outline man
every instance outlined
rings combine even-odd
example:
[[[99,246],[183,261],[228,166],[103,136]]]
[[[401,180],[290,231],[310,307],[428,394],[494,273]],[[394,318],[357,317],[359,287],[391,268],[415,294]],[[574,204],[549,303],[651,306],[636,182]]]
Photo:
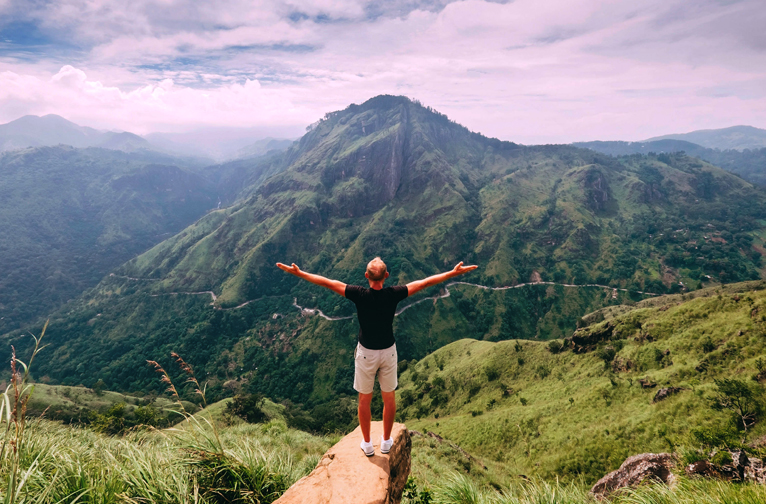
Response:
[[[395,391],[397,384],[397,355],[392,325],[398,302],[423,289],[476,269],[475,265],[463,267],[463,262],[458,263],[453,270],[409,283],[405,286],[384,287],[385,279],[389,277],[386,265],[378,256],[368,263],[365,275],[369,284],[369,288],[351,285],[302,271],[294,263],[290,266],[277,262],[277,267],[300,278],[329,289],[356,304],[360,328],[355,356],[355,367],[354,388],[359,394],[358,415],[363,437],[361,448],[367,457],[374,455],[374,448],[370,438],[371,414],[370,406],[375,378],[377,373],[384,405],[383,416],[384,432],[381,440],[380,451],[385,454],[390,451],[393,441],[390,436],[396,412]]]

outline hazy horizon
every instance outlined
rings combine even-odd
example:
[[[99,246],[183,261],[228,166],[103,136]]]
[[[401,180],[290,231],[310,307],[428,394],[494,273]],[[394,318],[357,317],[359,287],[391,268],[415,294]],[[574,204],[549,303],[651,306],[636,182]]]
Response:
[[[756,0],[687,2],[651,0],[615,3],[595,0],[567,2],[505,2],[432,0],[380,3],[349,0],[318,0],[304,3],[231,1],[208,4],[187,1],[137,2],[127,6],[113,0],[65,1],[49,4],[0,0],[0,122],[6,123],[25,115],[57,114],[77,124],[98,129],[130,131],[137,134],[185,132],[208,128],[254,128],[269,136],[296,137],[324,114],[381,94],[405,95],[432,107],[474,131],[500,139],[529,144],[601,140],[643,140],[655,136],[742,125],[766,128],[766,35],[762,31],[766,12]]]

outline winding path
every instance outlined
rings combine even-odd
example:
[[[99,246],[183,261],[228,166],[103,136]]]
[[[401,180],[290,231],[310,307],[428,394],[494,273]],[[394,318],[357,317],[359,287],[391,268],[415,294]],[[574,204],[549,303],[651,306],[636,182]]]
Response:
[[[586,284],[580,285],[541,281],[537,282],[523,283],[511,286],[493,287],[461,281],[449,282],[444,287],[444,292],[438,295],[424,298],[403,307],[396,311],[395,316],[399,315],[410,308],[427,301],[434,301],[451,296],[449,287],[457,285],[465,285],[487,290],[498,291],[507,290],[539,285],[552,285],[570,288],[598,288],[612,291],[612,297],[616,300],[618,291],[625,292],[631,292],[647,296],[659,296],[660,294],[641,291],[632,291],[628,289],[611,287],[606,285],[596,284]],[[210,304],[215,310],[226,311],[240,309],[262,298],[245,301],[239,305],[226,308],[215,306],[217,297],[213,291],[198,291],[194,292],[173,292],[149,295],[153,297],[184,295],[210,295],[212,300]],[[304,315],[317,315],[329,321],[349,320],[354,316],[337,317],[329,316],[317,308],[306,308],[299,305],[295,297],[292,305]],[[133,281],[157,281],[157,279],[140,278],[118,275],[111,273],[110,277],[122,278]],[[284,315],[278,313],[274,315],[281,317]]]

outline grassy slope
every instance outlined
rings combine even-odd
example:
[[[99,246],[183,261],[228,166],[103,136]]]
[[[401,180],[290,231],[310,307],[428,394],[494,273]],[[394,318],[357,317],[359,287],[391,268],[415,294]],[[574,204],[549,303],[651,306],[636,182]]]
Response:
[[[727,286],[719,297],[712,289],[691,300],[668,297],[638,305],[610,320],[617,325],[614,338],[624,343],[615,360],[633,363],[633,371],[611,372],[595,352],[578,355],[569,351],[553,355],[543,343],[528,341],[487,342],[464,340],[444,346],[400,375],[400,414],[411,428],[435,431],[472,453],[505,463],[511,473],[571,479],[581,475],[591,482],[616,467],[629,455],[642,452],[665,451],[687,442],[690,428],[724,423],[725,415],[710,410],[706,398],[712,395],[714,378],[729,377],[748,379],[757,372],[754,360],[766,354],[761,313],[766,305],[766,292],[760,290],[737,294],[733,293],[759,285]],[[682,392],[654,405],[651,401],[658,388],[669,385],[685,388]],[[643,389],[637,381],[644,377],[659,384],[655,389]],[[716,349],[706,354],[700,346],[704,338],[710,338]],[[403,396],[423,397],[404,407]],[[760,423],[751,435],[764,434],[766,425]],[[656,354],[670,350],[669,358],[658,362]],[[585,330],[594,332],[610,321],[606,320]],[[498,377],[489,381],[487,369],[498,371]],[[695,369],[703,360],[708,363],[706,372]]]

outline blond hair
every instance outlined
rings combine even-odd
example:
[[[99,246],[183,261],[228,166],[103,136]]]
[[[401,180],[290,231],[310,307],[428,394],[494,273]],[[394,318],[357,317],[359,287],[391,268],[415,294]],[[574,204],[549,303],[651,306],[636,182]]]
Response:
[[[376,257],[368,263],[366,271],[369,279],[373,281],[379,281],[385,279],[387,271],[387,267],[380,257]]]

